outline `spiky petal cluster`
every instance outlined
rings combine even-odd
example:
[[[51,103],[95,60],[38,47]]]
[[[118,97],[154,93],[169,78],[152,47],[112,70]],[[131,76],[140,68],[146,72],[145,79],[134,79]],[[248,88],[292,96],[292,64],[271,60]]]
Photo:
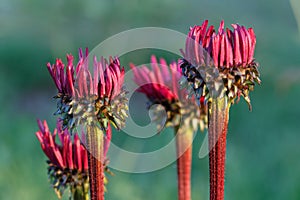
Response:
[[[162,105],[167,113],[167,119],[166,126],[177,126],[181,123],[190,123],[196,130],[199,123],[199,117],[200,113],[197,108],[197,106],[193,98],[186,100],[186,96],[188,95],[186,90],[180,90],[179,83],[181,76],[181,71],[180,67],[176,62],[172,62],[169,66],[163,58],[160,58],[158,63],[156,56],[151,56],[151,62],[152,70],[148,69],[147,66],[136,67],[135,65],[131,64],[134,75],[133,79],[139,87],[138,91],[146,95],[150,102],[150,106],[154,104],[158,104]],[[206,123],[206,119],[202,119],[200,124],[202,129],[203,129]],[[156,117],[160,116],[159,113]],[[158,121],[162,119],[157,119]],[[159,129],[161,128],[159,125]]]
[[[52,65],[48,62],[47,67],[54,81],[58,90],[58,94],[55,97],[59,99],[57,105],[58,109],[56,113],[61,115],[62,117],[64,128],[68,127],[73,129],[74,125],[93,121],[96,117],[100,123],[103,129],[107,128],[108,121],[110,121],[118,128],[124,125],[124,121],[127,116],[127,101],[123,87],[125,70],[121,66],[118,58],[110,58],[109,62],[102,57],[99,62],[94,56],[93,69],[92,74],[89,68],[88,49],[86,49],[85,56],[80,48],[79,55],[79,60],[76,66],[74,66],[73,61],[74,59],[72,55],[67,55],[67,65],[65,66],[60,59],[57,59],[55,64]]]
[[[47,67],[50,74],[58,90],[58,95],[62,95],[70,97],[74,96],[75,92],[74,87],[74,71],[73,62],[74,58],[73,56],[68,54],[67,59],[68,63],[66,68],[61,59],[56,59],[56,60],[55,64],[51,65],[50,63],[47,63]]]
[[[224,29],[224,21],[221,21],[218,31],[216,33],[214,26],[210,26],[207,30],[208,20],[205,20],[201,26],[195,26],[191,28],[188,37],[186,45],[186,51],[187,55],[186,59],[190,61],[196,58],[197,64],[206,64],[203,55],[204,50],[210,55],[213,60],[214,66],[223,68],[224,67],[229,68],[237,66],[241,66],[245,67],[250,64],[254,61],[254,52],[255,48],[256,40],[255,34],[252,28],[247,29],[243,26],[236,24],[232,24],[233,30],[227,29],[229,28]],[[201,45],[199,48],[198,44]]]
[[[48,172],[51,183],[54,189],[58,196],[61,197],[64,191],[69,186],[71,191],[72,191],[79,187],[84,191],[88,192],[88,160],[87,151],[81,143],[78,135],[74,133],[74,138],[72,142],[72,137],[67,129],[62,130],[60,121],[57,124],[57,128],[51,133],[49,129],[46,121],[40,122],[42,121],[38,120],[38,124],[40,130],[36,132],[36,135],[46,156],[48,157]],[[56,138],[57,134],[60,143],[56,142]]]
[[[199,97],[200,96],[206,96],[209,94],[209,90],[222,90],[229,98],[233,103],[236,97],[244,96],[250,107],[249,91],[253,89],[255,82],[260,84],[259,73],[257,69],[257,64],[254,60],[254,53],[256,41],[255,33],[252,28],[247,29],[243,26],[236,24],[232,24],[233,30],[228,29],[224,30],[224,21],[221,21],[220,26],[217,33],[213,25],[208,28],[208,22],[206,19],[201,26],[195,26],[190,29],[186,43],[186,48],[181,66],[183,73],[187,78],[187,80]],[[222,81],[221,85],[216,85],[216,78],[220,78]]]
[[[36,135],[41,145],[43,151],[48,158],[48,174],[52,185],[55,191],[59,198],[61,197],[65,189],[69,187],[71,194],[79,189],[87,194],[89,190],[88,169],[88,153],[85,147],[81,142],[77,133],[75,133],[73,139],[71,135],[67,129],[63,130],[60,122],[58,120],[56,129],[51,133],[48,126],[46,121],[42,121],[38,120],[39,131],[36,132]],[[108,161],[107,154],[111,139],[111,129],[109,125],[104,140],[104,157],[106,161]],[[56,137],[58,134],[59,142],[56,141]],[[84,135],[81,139],[85,141]]]
[[[166,62],[163,58],[160,58],[159,63],[154,55],[151,58],[151,64],[152,70],[148,69],[146,65],[139,68],[132,64],[130,65],[133,71],[134,75],[133,79],[139,87],[138,91],[144,93],[152,102],[173,101],[178,99],[182,96],[184,96],[183,92],[179,91],[178,84],[181,74],[180,69],[176,62],[173,62],[168,66]]]

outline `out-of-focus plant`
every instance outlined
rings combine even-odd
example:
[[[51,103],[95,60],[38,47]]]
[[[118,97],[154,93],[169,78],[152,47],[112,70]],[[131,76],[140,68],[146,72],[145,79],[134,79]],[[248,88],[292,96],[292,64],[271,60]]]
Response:
[[[162,58],[158,62],[155,56],[151,56],[151,63],[152,69],[148,69],[147,66],[138,67],[131,64],[134,75],[134,81],[139,87],[138,91],[146,95],[149,101],[149,108],[153,105],[158,104],[154,110],[154,119],[157,123],[159,132],[164,126],[169,127],[173,127],[176,139],[177,163],[178,185],[178,200],[187,200],[191,199],[191,173],[192,151],[193,134],[197,129],[200,124],[202,131],[205,127],[207,122],[206,115],[206,108],[202,107],[202,114],[199,109],[194,98],[187,99],[187,90],[181,90],[179,86],[179,81],[182,75],[179,65],[175,61],[168,65],[166,61]],[[163,119],[164,115],[166,111],[166,119]]]

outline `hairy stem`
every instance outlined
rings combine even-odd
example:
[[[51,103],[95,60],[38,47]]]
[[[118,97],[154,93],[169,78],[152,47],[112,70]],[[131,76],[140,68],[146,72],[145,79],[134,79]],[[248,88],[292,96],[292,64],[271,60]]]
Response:
[[[178,200],[190,200],[191,198],[191,174],[192,154],[192,150],[193,130],[190,128],[180,127],[176,128],[175,127],[176,140],[176,144],[177,158],[178,156],[177,163],[178,187]]]
[[[213,98],[210,106],[209,121],[209,127],[208,131],[209,137],[209,150],[210,148],[209,157],[210,179],[210,200],[224,200],[224,187],[225,169],[226,147],[226,137],[228,125],[230,104],[228,103],[226,98]]]
[[[90,194],[91,200],[104,200],[104,181],[103,152],[103,146],[104,148],[103,141],[103,132],[97,127],[92,125],[88,125],[87,128],[87,135],[88,153],[89,174],[90,188]]]

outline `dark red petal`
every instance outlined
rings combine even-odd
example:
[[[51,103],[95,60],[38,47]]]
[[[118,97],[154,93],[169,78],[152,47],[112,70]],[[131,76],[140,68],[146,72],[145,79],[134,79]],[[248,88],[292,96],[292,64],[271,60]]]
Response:
[[[79,59],[83,59],[83,53],[82,48],[79,48]]]
[[[66,134],[69,134],[64,131],[63,132],[60,132],[59,135],[60,136],[62,137],[62,147],[61,154],[62,152],[63,162],[64,162],[67,167],[68,165],[68,159],[69,153],[68,153],[69,137],[68,139],[69,135]]]
[[[67,79],[68,91],[69,95],[73,96],[75,95],[74,82],[72,71],[73,66],[67,66],[66,75],[67,75]]]
[[[204,39],[206,35],[206,31],[208,24],[208,20],[205,20],[201,26],[201,33],[200,31],[201,39],[200,37],[202,44],[204,43]]]
[[[210,46],[211,37],[213,33],[214,31],[215,33],[214,26],[210,26],[206,34],[205,33],[205,37],[203,41],[203,46],[204,48],[208,48],[209,44]]]
[[[77,164],[73,162],[73,151],[72,149],[73,145],[71,141],[69,141],[67,146],[65,148],[69,149],[68,150],[67,158],[68,162],[68,166],[70,169],[74,169],[76,166],[73,165]]]

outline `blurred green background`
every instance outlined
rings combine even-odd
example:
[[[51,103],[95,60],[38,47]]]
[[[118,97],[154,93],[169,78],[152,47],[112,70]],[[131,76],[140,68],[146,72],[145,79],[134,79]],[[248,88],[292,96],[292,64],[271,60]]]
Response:
[[[11,200],[57,199],[47,180],[45,157],[35,136],[37,118],[47,119],[53,130],[55,122],[54,112],[57,104],[52,98],[56,91],[45,65],[49,61],[53,63],[57,57],[65,59],[65,53],[77,54],[78,47],[87,47],[91,49],[108,37],[128,29],[147,26],[163,27],[187,33],[189,26],[202,23],[204,19],[217,26],[222,18],[227,26],[236,22],[254,28],[257,38],[256,59],[260,64],[262,84],[251,93],[253,112],[248,112],[247,105],[243,100],[232,108],[229,128],[225,188],[225,199],[236,200],[270,199],[274,200],[291,199],[300,199],[300,152],[299,148],[300,138],[300,108],[299,104],[300,92],[300,36],[293,10],[299,16],[300,8],[292,7],[288,0],[243,1],[235,0],[200,0],[196,1],[162,0],[143,1],[139,0],[80,1],[0,0],[0,7],[0,103],[1,107],[0,116],[1,135],[0,142],[0,199]],[[145,174],[130,174],[114,171],[115,176],[110,178],[107,199],[125,200],[176,199],[176,168],[175,163],[161,170]],[[197,159],[202,135],[198,133],[194,146],[192,189],[193,199],[208,199],[208,158]],[[138,62],[149,62],[150,52],[145,51],[143,56],[138,56]],[[123,140],[125,145],[130,138],[116,132],[113,140]],[[160,136],[161,141],[167,141],[173,136],[170,129]],[[124,59],[123,65],[128,69],[128,61]],[[168,60],[177,59],[171,55],[167,55]]]

